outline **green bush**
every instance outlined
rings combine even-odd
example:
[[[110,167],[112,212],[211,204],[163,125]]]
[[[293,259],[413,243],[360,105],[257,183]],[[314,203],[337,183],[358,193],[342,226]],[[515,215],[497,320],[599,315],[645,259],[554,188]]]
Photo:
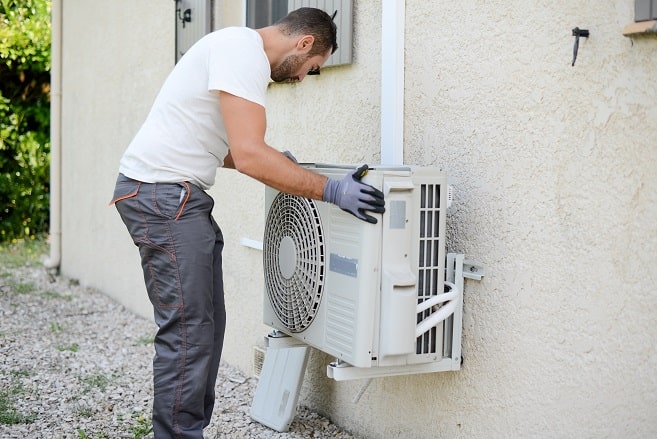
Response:
[[[46,0],[0,0],[0,241],[10,241],[18,238],[31,237],[47,232],[49,219],[49,160],[50,146],[49,137],[50,115],[50,49],[51,35],[50,16],[51,2]]]

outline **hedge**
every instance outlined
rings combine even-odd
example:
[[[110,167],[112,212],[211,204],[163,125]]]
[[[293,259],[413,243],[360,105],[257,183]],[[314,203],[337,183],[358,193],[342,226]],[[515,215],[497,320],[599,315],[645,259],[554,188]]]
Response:
[[[47,233],[49,220],[49,165],[50,145],[49,136],[50,114],[50,54],[51,32],[50,20],[51,2],[44,0],[0,0],[0,241],[8,241]]]

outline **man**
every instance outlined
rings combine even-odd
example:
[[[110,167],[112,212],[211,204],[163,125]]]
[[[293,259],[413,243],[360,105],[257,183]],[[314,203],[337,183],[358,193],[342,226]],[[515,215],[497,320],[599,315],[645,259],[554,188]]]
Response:
[[[215,397],[214,390],[224,337],[225,313],[222,268],[223,235],[211,215],[214,202],[205,191],[213,185],[217,167],[233,168],[281,191],[296,195],[330,202],[368,222],[378,221],[370,213],[384,212],[383,193],[361,182],[358,170],[342,180],[328,179],[298,166],[295,161],[265,143],[265,94],[269,82],[302,81],[307,74],[315,74],[337,48],[336,27],[329,15],[319,9],[303,8],[292,12],[274,25],[260,29],[228,28],[211,33],[200,40],[182,57],[165,82],[146,120],[122,157],[114,197],[114,203],[140,252],[145,281],[158,329],[155,339],[153,425],[155,438],[202,438],[202,429],[210,423]]]

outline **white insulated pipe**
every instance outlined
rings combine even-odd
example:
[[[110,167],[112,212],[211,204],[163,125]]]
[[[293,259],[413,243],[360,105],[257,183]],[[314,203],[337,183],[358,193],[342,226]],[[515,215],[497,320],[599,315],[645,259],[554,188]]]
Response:
[[[404,95],[404,72],[405,68],[404,51],[405,25],[405,0],[383,0],[382,4],[381,93],[381,163],[387,165],[403,165]]]
[[[444,282],[450,288],[449,292],[437,295],[417,305],[416,312],[421,313],[429,308],[439,304],[443,304],[439,309],[432,313],[426,318],[416,325],[415,336],[417,338],[421,336],[432,328],[436,326],[452,315],[455,311],[459,300],[462,300],[462,295],[454,283]]]

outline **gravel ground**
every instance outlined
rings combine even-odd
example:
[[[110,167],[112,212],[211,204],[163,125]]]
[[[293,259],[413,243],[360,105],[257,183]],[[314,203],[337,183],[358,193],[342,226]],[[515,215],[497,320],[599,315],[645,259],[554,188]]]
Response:
[[[61,277],[55,277],[41,266],[13,268],[0,266],[0,438],[151,438],[150,425],[152,384],[151,363],[153,352],[152,338],[155,328],[153,323],[135,315],[104,295]],[[324,418],[301,406],[288,433],[278,433],[250,419],[249,411],[257,380],[226,364],[221,364],[217,385],[217,401],[212,421],[205,431],[205,438],[332,438],[355,439],[351,436]]]

